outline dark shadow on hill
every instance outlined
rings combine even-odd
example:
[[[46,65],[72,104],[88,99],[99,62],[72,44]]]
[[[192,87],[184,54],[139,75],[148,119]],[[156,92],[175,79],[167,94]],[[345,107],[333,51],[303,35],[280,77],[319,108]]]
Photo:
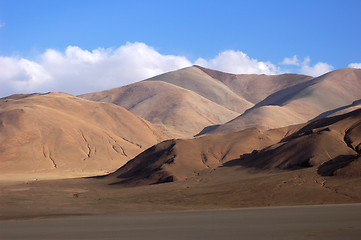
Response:
[[[312,121],[320,119],[325,118],[339,111],[346,109],[350,107],[353,107],[361,104],[361,99],[354,101],[352,104],[348,105],[338,108],[328,111],[325,112],[319,115],[313,119],[308,122],[312,122]],[[361,109],[361,106],[360,107]]]
[[[267,158],[266,155],[271,155],[273,154],[268,152],[270,151],[264,152],[253,151],[252,153],[248,154],[241,155],[239,159],[235,159],[230,161],[223,164],[222,167],[229,167],[240,166],[248,168],[254,168],[264,170],[276,170],[274,169],[283,170],[289,170],[289,171],[307,168],[313,167],[310,163],[310,158],[299,159],[298,161],[294,161],[291,159],[287,160],[293,164],[280,165],[272,167],[273,158]],[[347,167],[351,163],[356,160],[359,156],[351,155],[341,155],[322,164],[317,168],[317,173],[321,176],[335,176],[336,171],[343,168]]]
[[[168,140],[153,146],[148,149],[140,154],[113,173],[105,177],[115,177],[115,179],[119,179],[109,185],[123,184],[126,185],[148,185],[164,183],[171,182],[175,181],[175,177],[162,168],[166,165],[172,164],[176,156],[174,151],[174,147],[176,144],[175,140]]]
[[[221,125],[219,124],[215,125],[213,125],[205,127],[203,130],[198,133],[199,134],[194,135],[194,137],[197,137],[205,134],[216,129]]]
[[[341,155],[331,160],[324,163],[318,167],[317,172],[319,175],[324,176],[334,176],[336,171],[347,166],[352,162],[358,158],[358,156],[350,155]]]
[[[310,157],[295,154],[295,157],[279,163],[275,164],[277,158],[278,152],[277,148],[272,150],[263,150],[259,151],[255,150],[251,153],[241,155],[240,158],[229,161],[223,164],[224,167],[242,166],[249,168],[254,168],[266,170],[296,170],[305,168],[314,167],[310,163]]]
[[[283,89],[272,94],[267,97],[263,100],[258,103],[250,109],[246,110],[244,114],[253,109],[258,108],[264,106],[272,105],[277,106],[282,106],[286,104],[289,100],[303,90],[311,86],[316,84],[321,81],[322,81],[322,78],[315,78],[308,81],[300,83],[290,87]]]
[[[360,115],[361,115],[361,109],[358,109],[351,112],[345,114],[339,115],[333,117],[329,117],[316,120],[313,121],[308,124],[296,132],[281,140],[281,142],[286,142],[292,139],[294,139],[300,137],[304,135],[308,135],[314,133],[318,133],[322,131],[327,129],[323,129],[315,131],[315,129],[319,129],[333,124],[344,119],[351,117],[356,117]]]

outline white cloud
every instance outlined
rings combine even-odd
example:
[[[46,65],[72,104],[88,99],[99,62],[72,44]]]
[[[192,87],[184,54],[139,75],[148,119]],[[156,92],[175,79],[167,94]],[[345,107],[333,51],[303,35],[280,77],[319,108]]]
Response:
[[[315,77],[316,77],[331,71],[335,68],[327,63],[319,62],[312,66],[310,66],[310,62],[311,62],[309,57],[306,57],[303,62],[301,68],[301,73]]]
[[[348,67],[353,68],[357,68],[361,69],[361,63],[352,63],[348,65]]]
[[[89,51],[76,46],[69,46],[63,51],[49,49],[32,60],[16,57],[0,57],[0,97],[18,93],[61,91],[77,95],[78,94],[103,90],[121,86],[146,79],[153,76],[192,65],[188,59],[182,56],[168,55],[162,55],[153,48],[143,43],[136,42],[126,44],[115,49],[108,49],[100,48]],[[238,74],[275,74],[282,73],[279,66],[251,58],[245,52],[229,50],[220,53],[215,57],[208,60],[199,57],[194,64],[226,72]],[[311,67],[309,56],[301,63],[296,55],[291,58],[285,58],[283,64],[299,64],[294,71],[309,75],[317,76],[330,71],[334,68],[326,63],[319,62]],[[360,67],[360,63],[352,63],[349,67]]]
[[[284,60],[280,63],[283,65],[290,65],[299,66],[300,64],[299,60],[295,54],[292,58],[284,58]]]
[[[227,50],[218,54],[215,58],[208,60],[201,58],[197,59],[195,63],[197,65],[230,73],[239,74],[275,74],[279,72],[278,67],[273,64],[269,62],[263,62],[256,59],[252,59],[246,54],[240,51]]]
[[[45,90],[45,85],[52,82],[52,78],[40,64],[25,59],[5,57],[0,57],[0,82],[1,86],[0,91],[0,96],[5,96],[13,93],[30,92]]]
[[[116,49],[105,49],[101,48],[90,51],[74,46],[70,46],[63,52],[50,49],[37,58],[39,61],[31,61],[26,59],[9,57],[0,57],[0,82],[1,86],[0,93],[0,97],[16,93],[42,92],[53,91],[61,91],[76,94],[102,90],[121,86],[148,78],[155,75],[185,67],[192,65],[191,62],[184,57],[171,55],[162,55],[151,47],[143,43],[135,42],[137,43],[128,43]]]
[[[4,27],[5,25],[5,23],[4,22],[0,22],[0,28]]]

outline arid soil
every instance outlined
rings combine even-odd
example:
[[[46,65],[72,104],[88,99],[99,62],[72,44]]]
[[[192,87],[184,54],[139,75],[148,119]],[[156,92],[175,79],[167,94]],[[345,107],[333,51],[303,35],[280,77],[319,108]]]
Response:
[[[200,172],[195,176],[182,181],[151,185],[136,186],[132,187],[118,184],[110,185],[107,178],[99,179],[94,178],[23,182],[2,182],[0,186],[0,220],[71,215],[96,214],[142,211],[159,211],[227,208],[266,206],[280,206],[349,203],[356,203],[361,201],[361,178],[325,177],[318,175],[316,167],[293,171],[263,171],[252,169],[248,169],[238,166],[222,167],[213,170],[205,170]]]

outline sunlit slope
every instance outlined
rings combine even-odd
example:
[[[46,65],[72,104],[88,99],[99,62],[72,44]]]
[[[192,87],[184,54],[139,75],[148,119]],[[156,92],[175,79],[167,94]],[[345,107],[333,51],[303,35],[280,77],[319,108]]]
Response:
[[[79,98],[69,94],[61,93],[48,93],[48,94],[14,95],[0,100],[0,170],[1,174],[14,173],[22,173],[45,172],[52,170],[59,172],[106,171],[118,168],[139,153],[150,146],[167,138],[166,134],[148,122],[140,118],[121,107],[111,104],[94,102]]]

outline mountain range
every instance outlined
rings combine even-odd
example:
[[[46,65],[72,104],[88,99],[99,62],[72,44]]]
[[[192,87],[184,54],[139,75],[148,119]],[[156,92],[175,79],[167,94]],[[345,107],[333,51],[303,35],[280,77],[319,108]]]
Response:
[[[333,71],[316,78],[298,74],[264,75],[230,74],[197,66],[193,66],[167,73],[125,86],[104,91],[75,96],[64,93],[27,94],[13,95],[0,100],[0,131],[1,151],[0,172],[4,174],[18,173],[71,172],[81,172],[85,175],[96,172],[114,172],[107,177],[115,178],[113,183],[125,182],[137,185],[141,183],[151,184],[184,180],[205,169],[215,169],[224,165],[237,164],[251,168],[270,169],[294,169],[308,167],[330,166],[330,162],[344,162],[340,166],[347,166],[357,158],[360,146],[343,139],[357,139],[357,130],[344,134],[352,128],[358,129],[348,119],[357,119],[361,96],[361,70],[348,68]],[[322,127],[318,126],[317,122],[322,122]],[[336,168],[331,174],[338,173]],[[336,124],[333,119],[339,119]],[[304,150],[308,154],[301,154]]]
[[[178,210],[240,207],[346,203],[360,203],[361,197],[361,69],[343,68],[315,77],[295,74],[265,75],[230,74],[197,66],[193,66],[166,73],[125,86],[78,96],[58,92],[11,95],[0,100],[0,219],[82,214],[94,214],[130,211]]]

